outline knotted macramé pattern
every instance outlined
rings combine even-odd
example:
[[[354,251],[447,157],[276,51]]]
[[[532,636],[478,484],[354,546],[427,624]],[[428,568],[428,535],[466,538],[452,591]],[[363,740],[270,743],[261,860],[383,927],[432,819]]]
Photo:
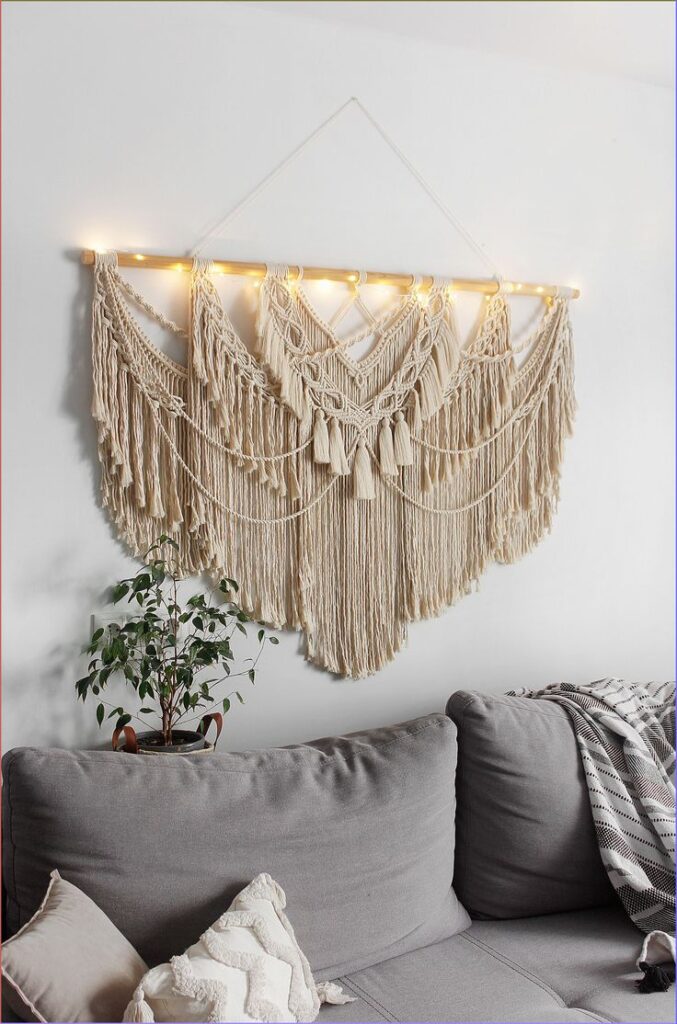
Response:
[[[502,293],[488,299],[481,327],[464,351],[459,347],[448,290],[440,285],[423,298],[412,292],[368,329],[376,338],[371,352],[357,363],[347,354],[347,345],[313,310],[298,283],[290,283],[284,267],[271,269],[260,287],[257,352],[251,352],[234,331],[213,284],[209,262],[196,259],[192,275],[188,366],[184,367],[161,354],[146,338],[129,307],[139,305],[165,328],[180,334],[181,329],[153,310],[120,276],[114,255],[97,255],[93,309],[93,414],[98,424],[103,501],[132,552],[141,553],[164,531],[179,543],[176,567],[185,575],[206,571],[239,579],[241,605],[258,620],[303,631],[308,660],[342,676],[363,677],[387,665],[406,640],[407,622],[436,615],[467,593],[491,561],[513,562],[532,548],[550,527],[557,502],[564,439],[571,431],[575,411],[571,334],[566,299],[551,301],[518,369],[510,337],[509,311]]]

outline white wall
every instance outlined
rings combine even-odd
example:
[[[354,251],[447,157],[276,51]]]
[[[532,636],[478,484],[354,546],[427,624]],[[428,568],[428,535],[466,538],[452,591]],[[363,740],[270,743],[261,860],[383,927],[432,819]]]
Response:
[[[584,298],[573,307],[580,414],[565,460],[561,508],[553,532],[531,556],[514,567],[491,569],[476,592],[438,620],[411,626],[408,649],[374,679],[336,681],[304,663],[292,634],[270,655],[247,705],[230,716],[226,741],[232,748],[283,743],[439,710],[454,688],[499,689],[616,674],[637,680],[672,675],[672,429],[673,425],[672,92],[665,87],[548,63],[548,48],[557,47],[557,21],[544,41],[543,63],[453,48],[233,3],[4,3],[4,744],[92,745],[102,741],[90,708],[75,703],[72,686],[83,664],[78,653],[106,583],[133,570],[99,506],[93,430],[89,415],[88,272],[76,260],[83,245],[180,253],[349,95],[356,95],[378,117],[509,277],[580,283]],[[212,255],[463,274],[476,273],[482,266],[353,109],[210,247]],[[138,271],[139,287],[171,315],[186,318],[185,276]],[[611,41],[614,21],[635,4],[607,5]]]

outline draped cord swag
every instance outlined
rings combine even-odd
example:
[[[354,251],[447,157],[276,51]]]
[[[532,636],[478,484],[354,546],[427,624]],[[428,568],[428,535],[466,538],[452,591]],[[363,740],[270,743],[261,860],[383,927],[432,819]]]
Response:
[[[285,267],[271,267],[260,288],[256,352],[251,352],[234,331],[211,279],[209,261],[195,258],[191,278],[191,310],[187,367],[167,358],[147,338],[131,310],[138,305],[168,330],[181,335],[182,329],[155,311],[119,274],[115,254],[96,254],[93,308],[93,415],[98,425],[102,498],[124,542],[138,555],[164,531],[178,541],[176,568],[187,575],[206,571],[239,579],[241,605],[258,620],[304,632],[307,659],[341,676],[366,677],[390,662],[405,641],[408,622],[439,614],[471,589],[490,562],[516,562],[548,532],[557,505],[564,438],[571,433],[575,410],[571,332],[566,299],[553,299],[528,343],[524,362],[516,368],[507,302],[502,292],[488,299],[480,327],[464,350],[460,350],[448,288],[438,281],[422,302],[412,291],[366,329],[376,337],[370,354],[356,362],[345,349],[357,339],[343,340],[315,313],[299,283],[290,283]]]

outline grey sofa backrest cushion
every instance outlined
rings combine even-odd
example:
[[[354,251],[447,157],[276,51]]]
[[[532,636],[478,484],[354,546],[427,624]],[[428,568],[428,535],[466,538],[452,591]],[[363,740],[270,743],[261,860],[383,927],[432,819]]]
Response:
[[[150,965],[163,961],[190,945],[227,907],[238,891],[260,872],[269,872],[286,890],[290,917],[300,943],[319,979],[329,979],[450,936],[470,923],[453,892],[456,728],[444,715],[433,715],[408,723],[294,747],[192,758],[23,748],[10,751],[3,760],[4,870],[10,931],[24,925],[40,903],[53,868],[92,897]]]
[[[586,784],[572,726],[564,709],[554,703],[523,698],[459,691],[450,697],[446,710],[458,728],[457,812],[455,890],[471,914],[476,917],[513,918],[586,908],[616,902],[602,863],[595,836]]]

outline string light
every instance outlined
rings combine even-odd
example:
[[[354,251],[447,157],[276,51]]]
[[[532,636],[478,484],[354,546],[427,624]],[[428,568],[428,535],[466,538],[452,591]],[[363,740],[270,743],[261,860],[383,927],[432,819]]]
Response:
[[[146,257],[142,254],[137,253],[134,258],[138,261],[144,261]]]

